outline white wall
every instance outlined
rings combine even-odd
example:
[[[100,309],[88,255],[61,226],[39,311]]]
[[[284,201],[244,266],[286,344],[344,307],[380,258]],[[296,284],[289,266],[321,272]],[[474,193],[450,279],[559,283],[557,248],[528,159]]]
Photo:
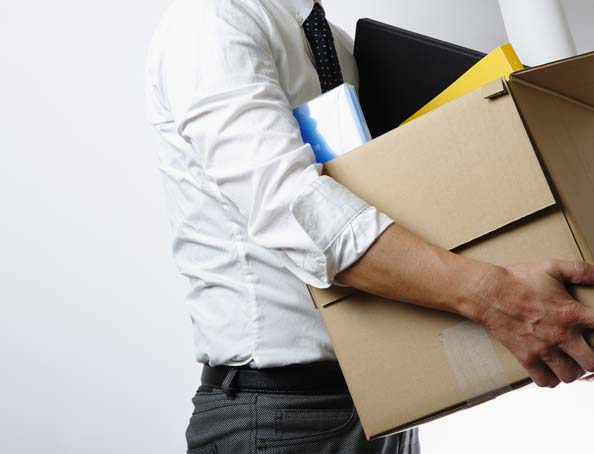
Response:
[[[162,9],[168,2],[163,0],[82,2],[72,0],[0,2],[0,219],[0,391],[0,451],[7,454],[185,453],[184,432],[191,409],[190,399],[200,379],[193,360],[190,325],[182,300],[187,285],[173,265],[169,248],[169,231],[157,167],[154,137],[144,118],[143,69],[145,48]]]
[[[324,0],[323,3],[330,19],[354,36],[356,19],[366,17],[393,24],[397,26],[485,52],[489,51],[502,44],[507,42],[507,36],[497,0],[378,0],[356,1],[332,0]],[[582,53],[594,50],[594,0],[562,0],[570,27],[575,40],[578,52]]]
[[[2,402],[0,406],[0,445],[3,452],[14,454],[134,453],[159,454],[184,452],[184,432],[191,409],[190,399],[198,383],[198,367],[193,363],[190,325],[182,299],[188,285],[175,268],[170,255],[170,236],[156,163],[156,139],[144,120],[142,73],[145,50],[153,28],[168,0],[77,2],[73,0],[36,1],[0,2],[0,121],[3,127],[0,136],[0,342]],[[423,431],[424,453],[559,452],[575,436],[575,446],[588,452],[585,433],[592,419],[592,387],[577,386],[555,391],[530,390],[430,425]],[[356,17],[367,16],[486,51],[506,40],[495,0],[370,0],[366,1],[324,0],[331,18],[352,32]],[[566,0],[568,17],[580,52],[594,48],[594,7],[589,0]]]
[[[486,52],[506,42],[506,35],[497,0],[384,0],[351,1],[337,0],[323,0],[323,4],[330,20],[343,28],[354,37],[356,18],[366,17],[395,25],[399,27]]]
[[[567,18],[575,41],[578,53],[584,53],[594,50],[594,1],[590,0],[562,0]]]

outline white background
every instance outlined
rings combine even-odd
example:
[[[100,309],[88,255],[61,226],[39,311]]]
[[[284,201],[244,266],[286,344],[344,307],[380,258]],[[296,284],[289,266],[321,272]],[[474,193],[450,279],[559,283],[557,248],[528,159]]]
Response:
[[[156,138],[144,118],[143,61],[150,36],[168,0],[77,2],[71,0],[0,2],[0,281],[0,393],[0,450],[12,454],[136,453],[165,454],[185,452],[184,432],[191,409],[190,399],[199,382],[199,368],[193,361],[190,323],[182,300],[188,284],[176,271],[170,253],[170,236],[155,155]],[[424,453],[551,453],[593,450],[589,433],[594,415],[594,386],[580,384],[552,391],[531,389],[500,398],[495,402],[423,427]],[[496,0],[324,0],[329,17],[352,34],[357,17],[370,17],[487,52],[507,40]],[[565,0],[566,10],[579,52],[594,49],[594,3],[590,0]]]

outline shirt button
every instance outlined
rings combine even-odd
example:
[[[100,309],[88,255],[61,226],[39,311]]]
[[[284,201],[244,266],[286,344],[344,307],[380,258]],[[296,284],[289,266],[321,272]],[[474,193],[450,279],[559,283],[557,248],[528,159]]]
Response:
[[[303,18],[300,12],[296,12],[295,17],[297,21],[301,24],[303,22]]]

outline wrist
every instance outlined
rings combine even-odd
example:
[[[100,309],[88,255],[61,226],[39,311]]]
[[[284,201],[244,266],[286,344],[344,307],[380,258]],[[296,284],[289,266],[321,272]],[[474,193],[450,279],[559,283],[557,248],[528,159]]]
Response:
[[[487,321],[488,308],[492,307],[502,286],[508,272],[505,268],[484,262],[477,262],[473,261],[470,272],[465,277],[465,285],[462,286],[462,290],[458,300],[457,313],[483,326]]]

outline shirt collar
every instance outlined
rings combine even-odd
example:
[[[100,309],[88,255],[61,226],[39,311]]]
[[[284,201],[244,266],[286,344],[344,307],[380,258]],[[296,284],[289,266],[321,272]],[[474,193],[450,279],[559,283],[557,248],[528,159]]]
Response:
[[[305,21],[312,11],[314,3],[318,3],[321,5],[321,0],[279,0],[289,11],[300,25]]]

